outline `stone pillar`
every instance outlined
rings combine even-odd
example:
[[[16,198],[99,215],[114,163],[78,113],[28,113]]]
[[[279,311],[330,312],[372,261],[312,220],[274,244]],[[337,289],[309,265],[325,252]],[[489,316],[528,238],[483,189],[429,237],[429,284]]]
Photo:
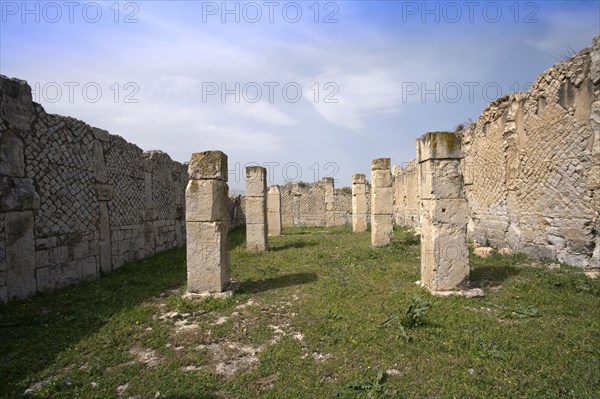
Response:
[[[363,232],[367,230],[367,208],[366,185],[366,179],[364,174],[352,174],[352,224],[353,232]]]
[[[462,172],[460,164],[463,156],[460,135],[446,132],[426,133],[417,140],[417,158],[419,165],[420,211],[422,241],[421,246],[421,282],[432,291],[456,291],[467,287],[469,278],[469,267],[467,241],[468,208],[464,188]]]
[[[393,190],[394,191],[393,208],[393,223],[398,226],[404,226],[404,190],[402,168],[396,164],[392,168]]]
[[[330,177],[326,177],[322,179],[325,189],[325,217],[326,227],[335,226],[335,210],[334,183],[334,179]]]
[[[271,236],[280,236],[281,234],[282,219],[281,210],[281,198],[280,187],[276,185],[270,187],[268,191],[267,202],[267,213],[268,235]]]
[[[0,194],[0,220],[3,224],[0,228],[0,236],[5,239],[0,245],[0,303],[15,299],[23,299],[35,293],[37,289],[36,274],[36,258],[34,228],[34,211],[40,207],[40,198],[36,191],[33,180],[25,177],[25,161],[24,144],[20,137],[23,132],[9,129],[5,130],[0,128]]]
[[[246,168],[246,227],[247,249],[251,251],[265,251],[267,246],[267,228],[266,189],[266,168],[258,166],[250,166]]]
[[[104,145],[110,143],[110,136],[108,132],[104,130],[96,128],[92,128],[96,141],[93,148],[93,165],[96,192],[99,206],[98,223],[99,240],[98,244],[99,248],[98,259],[98,271],[106,273],[112,271],[112,250],[110,224],[110,220],[108,206],[113,197],[114,187],[109,182],[107,169],[104,152]]]
[[[371,170],[371,243],[373,247],[380,247],[390,245],[393,235],[393,195],[392,178],[390,168],[391,158],[380,158],[372,161]]]
[[[193,154],[189,166],[189,180],[186,191],[186,222],[187,244],[187,291],[191,293],[217,293],[226,290],[230,282],[230,267],[228,243],[228,224],[227,201],[228,192],[227,179],[227,155],[220,151],[207,151]]]

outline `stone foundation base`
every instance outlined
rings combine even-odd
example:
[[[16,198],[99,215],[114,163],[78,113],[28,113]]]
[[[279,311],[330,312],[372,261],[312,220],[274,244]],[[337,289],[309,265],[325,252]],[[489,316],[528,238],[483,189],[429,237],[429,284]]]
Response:
[[[230,283],[223,292],[208,292],[208,291],[200,293],[190,292],[186,292],[181,298],[188,299],[195,299],[202,300],[210,298],[223,299],[230,298],[236,290],[240,288],[238,283]]]

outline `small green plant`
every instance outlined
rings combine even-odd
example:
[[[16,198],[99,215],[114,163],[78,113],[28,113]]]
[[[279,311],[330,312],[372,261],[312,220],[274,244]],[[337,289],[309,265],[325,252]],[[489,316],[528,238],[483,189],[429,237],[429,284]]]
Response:
[[[382,327],[388,325],[397,320],[401,320],[398,324],[399,336],[408,342],[412,339],[408,335],[407,330],[423,324],[425,315],[431,306],[431,302],[430,301],[419,296],[414,296],[408,309],[403,316],[399,313],[390,317],[381,324]]]
[[[355,380],[351,382],[347,385],[347,388],[357,391],[362,391],[367,393],[367,399],[382,397],[381,396],[384,392],[384,385],[387,380],[386,372],[380,369],[377,374],[374,378],[370,379],[360,380]]]

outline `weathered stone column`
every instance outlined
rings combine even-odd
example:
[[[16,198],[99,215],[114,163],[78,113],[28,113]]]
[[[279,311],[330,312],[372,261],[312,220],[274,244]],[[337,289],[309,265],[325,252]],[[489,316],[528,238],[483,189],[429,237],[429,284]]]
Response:
[[[367,208],[366,185],[366,179],[364,174],[352,174],[352,224],[353,232],[363,232],[367,230]]]
[[[393,236],[393,195],[392,178],[390,168],[391,158],[380,158],[372,161],[371,170],[371,242],[373,247],[382,247],[390,244]]]
[[[228,244],[228,225],[227,202],[228,189],[227,182],[227,155],[220,151],[207,151],[193,154],[188,169],[190,178],[186,191],[186,224],[187,246],[187,290],[191,293],[217,293],[226,290],[230,282],[230,266]]]
[[[282,219],[281,210],[281,198],[280,187],[276,185],[269,187],[267,198],[267,213],[268,235],[271,236],[280,236],[281,234]]]
[[[463,156],[461,148],[461,136],[454,133],[437,132],[425,134],[417,140],[417,158],[419,165],[420,211],[422,241],[421,246],[421,282],[432,291],[454,291],[463,289],[468,285],[469,269],[467,238],[468,207],[465,195],[460,161]]]
[[[246,206],[246,227],[247,249],[251,251],[265,251],[267,244],[267,228],[266,189],[266,168],[258,166],[248,166],[246,169],[246,196],[245,200]]]
[[[326,227],[335,226],[335,210],[334,183],[334,179],[330,177],[326,177],[322,179],[325,189],[325,215]]]

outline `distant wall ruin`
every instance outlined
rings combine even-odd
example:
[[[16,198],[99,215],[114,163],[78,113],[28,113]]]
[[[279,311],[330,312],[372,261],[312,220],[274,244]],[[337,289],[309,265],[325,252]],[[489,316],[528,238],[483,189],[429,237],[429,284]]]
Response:
[[[334,225],[335,226],[352,225],[352,194],[350,188],[334,189],[333,210],[327,211],[326,198],[326,186],[331,183],[328,181],[320,181],[313,183],[289,183],[281,187],[281,201],[282,223],[283,227],[303,226],[301,227]],[[327,223],[328,212],[330,212],[330,223]]]
[[[39,291],[47,291],[108,272],[130,261],[148,256],[185,243],[184,194],[188,178],[187,167],[171,159],[168,155],[158,151],[145,152],[122,138],[69,117],[47,114],[41,106],[33,102],[30,86],[25,82],[0,75],[0,302],[25,297]]]
[[[394,207],[393,215],[394,219],[394,224],[401,226],[415,227],[419,227],[419,205],[418,166],[414,159],[403,167],[393,166]]]
[[[540,258],[556,259],[568,264],[584,267],[594,263],[600,267],[598,247],[600,196],[600,39],[596,37],[593,47],[585,49],[570,59],[555,65],[539,76],[527,92],[503,97],[490,104],[475,123],[469,126],[463,135],[465,180],[470,212],[469,234],[472,239],[481,243],[488,242],[495,246],[506,247]]]
[[[572,58],[555,65],[539,76],[527,92],[514,94],[497,99],[486,108],[477,121],[461,132],[464,155],[462,167],[469,210],[468,234],[471,240],[524,253],[536,258],[556,259],[567,264],[582,267],[600,267],[600,37],[595,37],[593,47],[585,49]],[[395,219],[398,224],[413,225],[415,207],[419,201],[412,173],[412,161],[404,168],[395,170]]]

